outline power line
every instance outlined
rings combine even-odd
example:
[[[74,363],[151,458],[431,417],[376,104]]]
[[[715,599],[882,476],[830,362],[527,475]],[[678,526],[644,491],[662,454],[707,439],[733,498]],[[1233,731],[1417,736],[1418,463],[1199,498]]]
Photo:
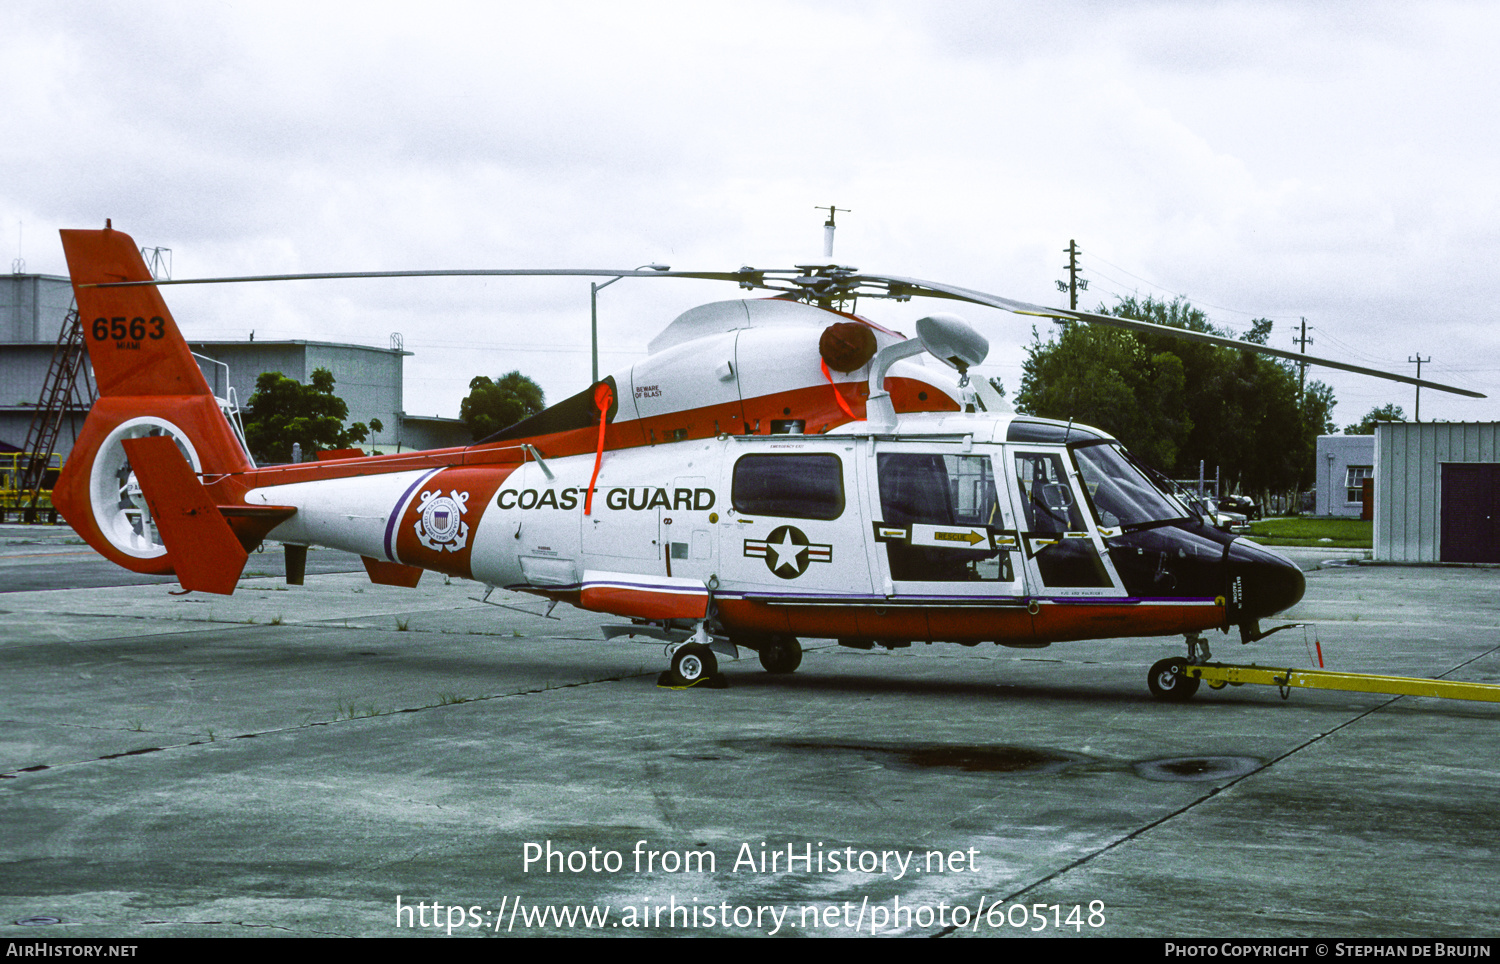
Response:
[[[1196,307],[1202,307],[1246,315],[1256,318],[1268,317],[1261,313],[1244,311],[1197,300],[1181,291],[1155,283],[1091,253],[1089,257],[1108,265],[1151,287],[1168,294],[1175,299],[1181,299],[1190,303]],[[1139,290],[1092,267],[1093,273],[1125,288],[1132,288],[1131,295],[1139,294]],[[1215,322],[1223,327],[1238,331],[1248,330],[1250,326],[1234,322]],[[1125,297],[1119,292],[1111,292],[1118,297]]]

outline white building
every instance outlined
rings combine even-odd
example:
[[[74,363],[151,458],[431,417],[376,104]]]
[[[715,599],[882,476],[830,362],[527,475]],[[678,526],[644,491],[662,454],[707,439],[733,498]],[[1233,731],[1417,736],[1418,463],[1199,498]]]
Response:
[[[1317,437],[1316,482],[1314,492],[1314,514],[1321,516],[1360,518],[1362,510],[1362,486],[1364,479],[1375,477],[1375,437],[1368,435],[1330,435]]]

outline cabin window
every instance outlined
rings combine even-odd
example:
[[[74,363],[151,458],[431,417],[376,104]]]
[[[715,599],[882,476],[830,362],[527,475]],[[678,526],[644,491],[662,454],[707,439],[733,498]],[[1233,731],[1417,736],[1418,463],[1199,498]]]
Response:
[[[905,530],[903,536],[881,540],[887,542],[887,557],[893,580],[934,582],[1013,581],[1014,576],[1009,553],[995,548],[991,537],[1003,525],[991,459],[987,456],[971,456],[934,453],[882,453],[877,460],[882,519],[878,529]]]
[[[829,454],[783,455],[747,455],[736,461],[732,485],[732,504],[740,513],[817,520],[834,520],[844,511],[845,497],[842,465],[839,457]]]

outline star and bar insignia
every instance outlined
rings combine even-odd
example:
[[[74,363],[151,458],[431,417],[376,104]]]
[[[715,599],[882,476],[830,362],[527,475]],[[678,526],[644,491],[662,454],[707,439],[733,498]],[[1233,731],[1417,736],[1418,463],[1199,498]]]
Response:
[[[802,575],[813,562],[832,563],[832,544],[811,544],[805,534],[794,526],[784,525],[773,530],[765,540],[749,539],[744,540],[744,556],[765,559],[768,569],[780,578],[791,579]]]

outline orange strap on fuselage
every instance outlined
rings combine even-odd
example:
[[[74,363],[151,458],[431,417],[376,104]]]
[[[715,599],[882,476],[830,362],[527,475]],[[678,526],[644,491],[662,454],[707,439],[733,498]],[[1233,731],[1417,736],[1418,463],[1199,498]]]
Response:
[[[600,382],[594,389],[594,402],[600,413],[599,428],[595,465],[585,500],[585,515],[590,515],[593,494],[602,463],[608,413],[614,395],[608,382]]]
[[[838,385],[833,381],[829,367],[825,359],[821,364],[822,371],[825,377],[833,389],[834,395],[837,402],[841,409],[848,415],[851,420],[860,420],[854,413],[852,409],[838,388]]]

